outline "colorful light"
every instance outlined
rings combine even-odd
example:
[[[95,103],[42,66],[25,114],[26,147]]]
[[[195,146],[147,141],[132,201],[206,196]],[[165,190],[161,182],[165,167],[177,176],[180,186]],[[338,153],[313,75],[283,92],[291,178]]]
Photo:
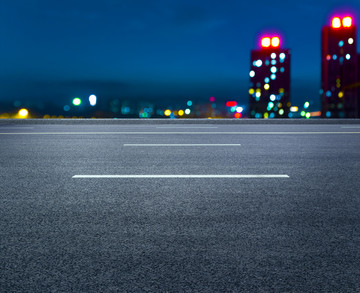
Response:
[[[235,113],[234,115],[235,119],[236,117],[237,119],[242,117],[242,114],[240,113]]]
[[[215,102],[215,97],[210,97],[209,100],[211,102]]]
[[[341,26],[341,21],[339,17],[334,17],[332,20],[332,27],[335,28],[340,28]]]
[[[308,101],[304,103],[304,108],[307,109],[310,105],[310,103]]]
[[[186,115],[188,115],[192,112],[191,111],[190,109],[186,109],[185,112]]]
[[[237,102],[235,101],[227,101],[226,104],[227,107],[235,107],[237,104]]]
[[[292,106],[291,108],[290,106],[290,111],[293,112],[297,112],[298,111],[298,107],[296,106]]]
[[[164,111],[165,116],[170,116],[171,114],[171,110],[168,109]]]
[[[353,38],[349,38],[348,41],[348,42],[351,46],[354,42],[354,39]]]
[[[74,98],[72,102],[74,104],[72,105],[79,106],[81,103],[81,99],[79,98]]]
[[[20,109],[18,112],[18,116],[21,118],[27,118],[27,117],[29,113],[27,109]]]
[[[184,115],[184,111],[183,110],[179,110],[178,113],[179,116],[183,116]]]
[[[280,46],[280,41],[279,37],[274,37],[271,39],[271,43],[274,48],[275,46],[275,48]]]
[[[343,27],[348,28],[352,26],[352,18],[348,16],[349,17],[344,17],[342,21]]]
[[[271,43],[271,41],[269,37],[265,37],[261,39],[261,46],[265,48],[266,48],[270,47]]]
[[[91,106],[95,106],[97,102],[97,98],[96,95],[90,95],[89,98],[89,102]]]

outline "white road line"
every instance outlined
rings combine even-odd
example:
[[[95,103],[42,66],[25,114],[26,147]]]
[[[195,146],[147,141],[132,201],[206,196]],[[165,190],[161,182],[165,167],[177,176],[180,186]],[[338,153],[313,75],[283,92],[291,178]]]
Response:
[[[340,127],[344,129],[350,128],[354,128],[359,129],[360,127],[360,126],[342,126],[344,127]]]
[[[174,134],[181,135],[179,134],[186,135],[226,135],[224,134],[231,135],[295,135],[330,134],[360,134],[360,131],[351,131],[353,132],[345,131],[341,131],[337,132],[6,132],[0,133],[0,135],[114,135],[119,134],[119,135],[123,134],[130,135],[165,135]]]
[[[96,178],[100,179],[105,178],[111,178],[109,179],[120,178],[122,179],[127,178],[139,179],[148,178],[291,178],[287,175],[75,175],[71,178]]]
[[[205,146],[203,147],[212,146],[241,146],[241,144],[123,144],[124,147],[163,147],[161,146],[171,147],[175,146],[176,147],[193,147]]]
[[[172,126],[158,126],[160,127],[155,127],[158,128],[164,129],[168,128],[183,129],[210,129],[219,128],[217,127],[186,127],[180,126],[182,127]]]

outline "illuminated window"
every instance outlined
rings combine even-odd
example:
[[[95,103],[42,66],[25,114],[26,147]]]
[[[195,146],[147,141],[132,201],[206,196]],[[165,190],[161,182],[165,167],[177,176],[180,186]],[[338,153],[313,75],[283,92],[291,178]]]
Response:
[[[276,73],[277,71],[277,69],[274,65],[272,68],[271,66],[271,71],[272,73]]]
[[[262,62],[261,60],[257,60],[255,65],[258,67],[261,67],[263,63]]]
[[[276,60],[272,60],[271,63],[272,65],[276,65],[277,61]]]
[[[350,17],[344,17],[342,21],[343,25],[343,26],[347,28],[352,26],[352,18]]]
[[[275,54],[277,53],[272,53],[271,56],[272,59],[275,59],[277,55]]]
[[[281,66],[280,71],[282,74],[285,70],[285,68],[283,67],[282,68]]]
[[[345,58],[348,60],[350,60],[351,56],[350,54],[346,54]]]
[[[344,43],[344,41],[340,41],[339,43],[339,47],[343,47]]]
[[[254,77],[255,75],[255,71],[251,70],[253,71],[250,71],[249,75],[251,76],[249,77]]]
[[[267,47],[271,47],[270,46],[271,41],[269,37],[264,37],[263,39],[262,37],[261,43],[262,47],[269,48]]]
[[[279,59],[285,59],[286,56],[285,53],[280,53],[279,57],[281,58]]]
[[[341,21],[339,17],[334,17],[332,20],[332,27],[335,28],[340,28],[341,26]]]
[[[270,63],[270,61],[268,60],[267,61],[266,59],[265,64],[267,67]]]
[[[348,42],[350,45],[354,43],[354,39],[352,38],[350,38],[349,37]]]
[[[269,77],[273,80],[277,79],[276,78],[276,74],[273,74]]]
[[[280,43],[280,41],[279,37],[273,37],[271,40],[271,45],[274,47],[279,47]]]

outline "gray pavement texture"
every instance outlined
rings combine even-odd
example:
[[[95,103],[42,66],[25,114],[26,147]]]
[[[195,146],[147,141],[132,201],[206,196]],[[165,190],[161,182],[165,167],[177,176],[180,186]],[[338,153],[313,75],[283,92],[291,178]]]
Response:
[[[279,125],[257,124],[253,125],[207,124],[208,128],[197,128],[197,124],[176,125],[158,124],[110,125],[23,123],[0,124],[0,292],[360,292],[360,124],[289,124]],[[74,179],[73,175],[101,175],[106,174],[287,174],[290,178],[234,179],[221,178],[211,179]],[[147,147],[127,147],[123,144],[241,144],[241,146]]]

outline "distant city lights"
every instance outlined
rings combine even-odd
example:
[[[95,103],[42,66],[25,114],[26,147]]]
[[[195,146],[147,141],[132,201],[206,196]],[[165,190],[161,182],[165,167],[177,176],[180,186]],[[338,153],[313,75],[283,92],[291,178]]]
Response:
[[[170,112],[172,111],[168,109],[164,111],[164,115],[166,116],[170,116],[172,112]]]
[[[96,95],[90,95],[89,97],[89,101],[91,106],[95,106],[97,102],[97,98]]]
[[[24,108],[22,110],[21,108],[18,112],[19,119],[20,118],[27,118],[29,114],[28,110]]]
[[[191,111],[190,109],[186,109],[185,112],[186,115],[188,115],[192,112]]]
[[[72,105],[79,106],[81,103],[81,99],[77,97],[75,98],[74,98],[72,102],[74,104]]]

